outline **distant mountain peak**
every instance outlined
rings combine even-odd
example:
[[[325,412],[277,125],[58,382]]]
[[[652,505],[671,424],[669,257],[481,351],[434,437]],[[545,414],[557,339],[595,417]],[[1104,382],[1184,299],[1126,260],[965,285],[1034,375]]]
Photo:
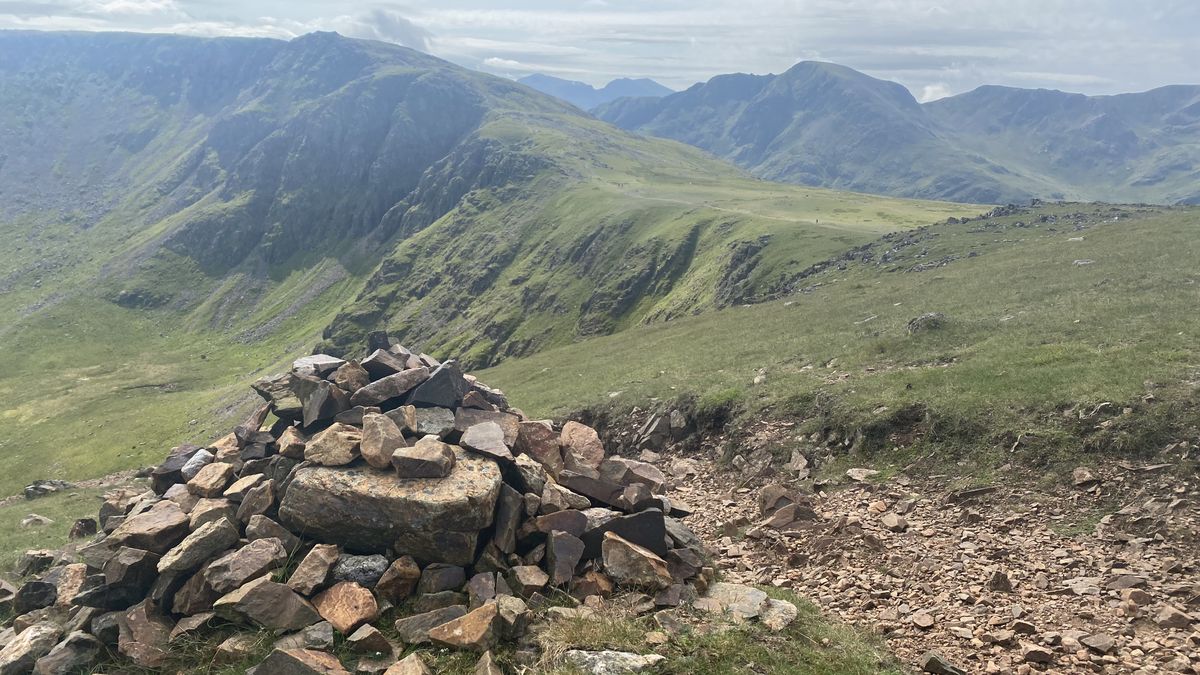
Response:
[[[546,94],[562,99],[583,110],[590,110],[620,98],[629,97],[661,97],[674,93],[672,90],[649,78],[616,78],[603,87],[598,89],[584,82],[568,80],[540,73],[535,73],[519,79],[518,82]]]

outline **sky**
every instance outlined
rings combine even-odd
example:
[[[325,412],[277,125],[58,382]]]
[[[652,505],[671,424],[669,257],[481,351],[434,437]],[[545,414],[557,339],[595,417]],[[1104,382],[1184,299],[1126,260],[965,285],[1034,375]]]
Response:
[[[803,60],[831,61],[906,85],[919,100],[931,100],[989,84],[1059,89],[1094,94],[1140,91],[1168,84],[1200,84],[1200,0],[511,0],[502,4],[480,0],[438,0],[424,3],[316,2],[309,0],[0,0],[0,28],[63,30],[128,30],[212,36],[237,35],[289,38],[318,30],[403,44],[472,68],[512,78],[539,72],[599,86],[616,77],[651,77],[676,90],[729,72],[778,73]]]

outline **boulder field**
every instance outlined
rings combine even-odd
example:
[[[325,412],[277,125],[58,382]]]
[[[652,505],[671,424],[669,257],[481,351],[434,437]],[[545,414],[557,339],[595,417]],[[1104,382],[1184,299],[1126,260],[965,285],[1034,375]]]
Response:
[[[398,657],[403,646],[426,643],[482,653],[485,665],[500,642],[520,640],[536,610],[620,592],[640,593],[648,607],[674,607],[694,601],[712,587],[715,575],[701,541],[678,519],[690,514],[687,505],[662,495],[667,478],[651,463],[609,455],[595,430],[581,423],[529,419],[499,391],[462,372],[454,361],[440,362],[374,335],[370,351],[358,362],[321,354],[299,358],[288,372],[253,383],[263,402],[242,425],[207,446],[176,446],[149,475],[150,490],[119,489],[107,494],[95,522],[97,534],[63,551],[28,551],[17,570],[27,581],[0,587],[0,602],[18,616],[0,640],[0,673],[74,673],[93,667],[110,648],[140,668],[158,669],[169,662],[174,641],[229,623],[283,635],[256,672],[344,672],[328,652],[336,631],[351,646],[373,654],[379,672],[410,672]],[[235,659],[247,650],[245,633],[222,643],[217,658]],[[374,628],[386,611],[393,620],[399,645]]]

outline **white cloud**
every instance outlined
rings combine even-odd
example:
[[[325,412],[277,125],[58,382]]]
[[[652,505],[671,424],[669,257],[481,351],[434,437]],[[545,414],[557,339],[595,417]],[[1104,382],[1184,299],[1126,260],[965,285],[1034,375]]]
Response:
[[[833,61],[906,85],[921,99],[958,93],[986,83],[1020,86],[1052,86],[1094,93],[1111,93],[1197,79],[1194,64],[1200,62],[1200,4],[1192,0],[1158,0],[1147,7],[1121,0],[717,0],[508,0],[502,5],[486,0],[452,0],[404,6],[381,0],[352,0],[336,4],[313,0],[0,0],[0,28],[172,31],[208,35],[260,35],[287,38],[315,30],[335,30],[349,36],[396,42],[428,51],[467,66],[507,74],[523,68],[575,76],[596,85],[618,76],[650,76],[678,89],[725,72],[779,72],[804,59]]]
[[[919,96],[917,97],[919,101],[923,103],[945,98],[953,94],[950,88],[944,83],[938,83],[930,84],[923,87]]]

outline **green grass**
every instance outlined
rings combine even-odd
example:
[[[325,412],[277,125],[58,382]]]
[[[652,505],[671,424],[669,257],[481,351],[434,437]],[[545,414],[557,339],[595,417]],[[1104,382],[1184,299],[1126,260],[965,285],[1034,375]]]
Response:
[[[889,265],[857,263],[804,280],[816,289],[767,304],[733,308],[634,329],[507,362],[478,375],[504,390],[532,416],[562,414],[588,406],[637,405],[651,398],[670,399],[684,394],[741,400],[744,410],[806,420],[811,431],[827,426],[870,432],[894,427],[906,411],[928,411],[946,450],[992,448],[1000,439],[1025,434],[1044,452],[1084,448],[1082,425],[1068,420],[1063,411],[1094,407],[1103,401],[1135,405],[1131,415],[1119,415],[1104,433],[1106,447],[1123,452],[1151,452],[1182,424],[1195,419],[1196,382],[1200,377],[1200,317],[1194,311],[1200,298],[1193,243],[1200,232],[1200,209],[1149,209],[1114,223],[1106,208],[1067,205],[999,220],[982,229],[977,222],[932,227],[925,242],[899,250]],[[1076,233],[1068,222],[1016,228],[1015,223],[1044,215],[1064,215],[1086,209],[1094,225]],[[934,310],[948,316],[944,329],[910,335],[905,328],[909,319]],[[893,271],[955,255],[950,265],[920,272]],[[751,384],[760,367],[768,374],[764,385]],[[1084,258],[1096,261],[1090,265],[1073,265]],[[1140,402],[1150,392],[1154,403]]]
[[[67,535],[76,519],[97,517],[103,494],[108,489],[71,489],[33,500],[16,500],[0,507],[0,577],[12,579],[14,566],[23,552],[32,549],[44,549],[59,550],[68,543]],[[51,519],[53,523],[42,526],[22,527],[19,522],[29,514],[36,514]]]

